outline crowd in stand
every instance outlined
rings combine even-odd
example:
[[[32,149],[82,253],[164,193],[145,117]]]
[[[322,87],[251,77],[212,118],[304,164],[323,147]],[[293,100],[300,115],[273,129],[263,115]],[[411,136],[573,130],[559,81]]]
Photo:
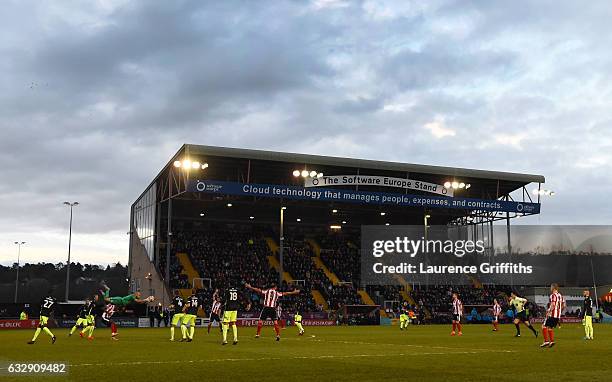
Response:
[[[318,290],[326,300],[329,309],[336,310],[346,304],[361,304],[362,302],[353,285],[347,284],[333,285],[322,270],[317,268],[312,259],[315,255],[310,245],[306,243],[305,239],[302,235],[294,233],[285,237],[284,246],[285,249],[283,257],[285,269],[295,278],[299,280],[304,280],[306,285],[313,289]],[[326,236],[320,236],[315,239],[325,241]],[[339,251],[337,256],[343,256]]]
[[[463,302],[466,315],[474,311],[474,308],[466,307],[468,305],[492,306],[495,297],[502,307],[502,311],[505,312],[510,308],[508,305],[508,299],[510,292],[514,290],[519,295],[523,294],[521,290],[517,290],[509,286],[500,285],[496,286],[486,285],[475,287],[471,285],[454,285],[420,286],[416,285],[411,293],[418,306],[421,306],[428,310],[434,320],[446,317],[450,314],[451,301],[453,293],[458,293],[459,297]],[[532,302],[528,302],[526,306],[531,317],[542,316],[546,309]]]
[[[464,304],[477,305],[491,305],[494,298],[498,298],[502,304],[506,299],[506,294],[510,291],[506,288],[483,285],[482,288],[476,288],[470,285],[455,285],[420,286],[416,285],[411,293],[418,305],[423,306],[433,315],[440,314],[445,314],[450,312],[450,304],[453,293],[457,293]]]
[[[214,228],[204,231],[179,232],[176,236],[175,253],[188,253],[192,264],[203,279],[210,280],[211,289],[223,289],[231,285],[240,287],[243,283],[247,283],[265,288],[279,282],[279,273],[271,267],[267,258],[271,253],[265,240],[263,233],[254,231],[247,227],[234,226]],[[301,294],[282,298],[282,305],[285,309],[307,311],[315,311],[319,309],[312,298],[310,291],[312,285],[308,282],[299,285]],[[252,293],[248,293],[253,309],[257,310],[261,309],[262,302],[260,296]],[[291,290],[296,287],[283,282],[279,287],[280,292]],[[297,268],[300,261],[292,261],[290,248],[286,261]],[[317,277],[309,277],[308,270],[304,268],[304,273],[299,274],[306,280],[317,280]],[[211,294],[210,290],[203,290],[202,293]]]
[[[315,289],[322,293],[324,297],[326,288],[331,284],[323,272],[316,268],[312,259],[313,254],[311,249],[302,239],[289,236],[285,238],[283,249],[283,264],[284,270],[290,274],[299,284],[296,285],[303,291],[300,295],[290,297],[297,300],[298,309],[305,311],[318,311],[322,310],[322,306],[317,305],[311,295],[311,291]]]
[[[356,292],[355,288],[349,284],[341,284],[329,289],[328,290],[326,295],[328,303],[330,309],[335,310],[339,309],[342,305],[358,305],[363,303],[360,297]]]
[[[401,302],[403,299],[400,293],[401,287],[392,285],[385,285],[381,286],[377,285],[376,286],[372,285],[367,287],[366,290],[371,297],[378,304],[384,307],[385,301],[397,302]]]
[[[173,239],[173,253],[187,253],[193,265],[205,281],[205,287],[199,291],[206,301],[211,301],[213,290],[226,288],[231,285],[239,287],[246,283],[264,288],[279,282],[279,274],[270,264],[267,256],[279,256],[271,251],[264,237],[276,235],[270,232],[257,231],[253,226],[210,225],[207,229],[178,232]],[[289,284],[283,281],[279,288],[280,292],[299,288],[302,293],[282,299],[282,307],[288,311],[314,312],[322,310],[323,306],[316,303],[311,292],[317,290],[326,300],[329,310],[337,310],[346,305],[358,305],[363,303],[356,289],[359,284],[360,266],[359,252],[355,238],[336,232],[308,236],[321,245],[321,261],[342,281],[335,286],[313,260],[316,255],[309,241],[299,232],[289,232],[285,237],[283,249],[283,267],[294,280]],[[507,306],[507,298],[511,290],[510,286],[491,286],[451,285],[423,286],[415,285],[410,293],[416,304],[409,308],[417,313],[427,312],[427,316],[434,322],[449,315],[452,293],[458,293],[464,305],[492,305],[494,297],[498,299],[504,310]],[[377,304],[394,314],[404,302],[400,286],[368,286],[366,290]],[[170,267],[171,278],[170,282],[171,288],[191,288],[191,282],[183,273],[183,269],[176,256],[172,256]],[[248,293],[253,309],[260,310],[262,303],[259,295]],[[165,256],[161,256],[159,264],[162,275],[165,268]],[[533,304],[531,308],[533,315],[538,315],[542,309]],[[612,304],[603,305],[604,310],[612,311]]]
[[[279,282],[279,273],[270,266],[267,256],[273,255],[265,239],[267,233],[254,230],[251,226],[211,226],[207,230],[177,232],[173,239],[173,253],[187,253],[192,263],[202,278],[206,279],[207,287],[201,290],[201,294],[211,294],[210,290],[222,289],[230,285],[240,285],[246,282],[263,288]],[[284,271],[288,272],[294,280],[290,286],[285,281],[279,286],[279,290],[301,289],[301,294],[283,298],[283,307],[292,311],[316,311],[324,309],[314,301],[311,291],[318,290],[326,301],[329,309],[335,310],[346,304],[362,304],[361,299],[351,281],[358,281],[358,261],[356,268],[352,259],[357,251],[343,244],[340,238],[323,236],[319,238],[328,248],[328,260],[333,260],[332,270],[337,271],[340,278],[350,282],[333,285],[323,271],[317,268],[312,258],[315,254],[301,234],[290,234],[285,237],[283,249],[283,261]],[[176,288],[190,288],[190,282],[182,272],[182,268],[174,255],[171,264],[171,287]],[[249,294],[253,308],[259,310],[261,303],[259,296]],[[164,262],[160,261],[160,267],[163,273]]]
[[[176,289],[182,289],[191,288],[191,280],[188,280],[188,276],[183,273],[183,268],[180,264],[178,260],[175,256],[171,256],[170,274],[170,278],[169,283],[171,288]],[[165,275],[166,263],[166,256],[162,255],[159,259],[159,271],[162,276]]]
[[[347,235],[340,233],[332,233],[328,235],[321,237],[321,258],[328,268],[342,281],[351,282],[355,285],[358,285],[360,280],[360,257],[358,248],[354,245],[355,239]]]
[[[326,235],[322,235],[316,238],[321,248],[321,259],[331,272],[335,274],[342,283],[332,288],[328,286],[328,290],[326,295],[330,309],[338,309],[341,305],[348,304],[363,304],[361,297],[357,293],[356,289],[360,282],[360,266],[359,251],[354,243],[357,242],[355,238],[340,232],[331,232]]]
[[[265,241],[261,236],[254,235],[252,232],[236,229],[212,229],[205,231],[179,232],[175,237],[174,253],[188,253],[192,263],[202,278],[211,279],[212,287],[222,289],[232,285],[239,285],[244,282],[264,286],[278,281],[278,274],[275,270],[270,268],[266,256],[268,252]]]

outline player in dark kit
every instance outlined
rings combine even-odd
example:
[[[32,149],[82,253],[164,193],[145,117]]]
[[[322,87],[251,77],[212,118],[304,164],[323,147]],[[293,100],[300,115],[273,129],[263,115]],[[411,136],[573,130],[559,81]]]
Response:
[[[84,335],[84,331],[88,324],[88,316],[91,310],[90,305],[90,300],[86,299],[84,304],[80,307],[75,324],[71,329],[69,333],[70,337],[78,327],[82,329],[80,333],[81,339]]]
[[[174,341],[174,335],[175,327],[178,327],[182,325],[182,320],[184,316],[183,310],[185,303],[183,299],[179,294],[179,290],[176,290],[172,302],[172,306],[174,310],[174,313],[172,317],[171,325],[170,330],[171,336],[170,341]],[[181,328],[183,335],[182,337],[184,341],[186,339],[186,335]]]
[[[87,316],[87,325],[80,333],[81,337],[84,337],[85,334],[87,334],[87,339],[91,341],[93,338],[93,332],[95,329],[96,302],[97,296],[94,296],[92,300],[90,300],[86,310]]]
[[[230,325],[232,326],[233,336],[233,345],[237,345],[238,341],[237,327],[236,324],[237,317],[237,313],[240,307],[240,294],[237,288],[233,287],[229,287],[225,292],[223,300],[223,305],[224,309],[222,325],[223,340],[222,344],[225,345],[227,344],[227,333]],[[251,307],[249,306],[247,310]]]
[[[190,343],[193,339],[195,330],[195,321],[197,314],[199,308],[201,304],[200,299],[197,295],[195,289],[192,289],[192,295],[187,299],[184,309],[183,307],[184,316],[182,320],[181,326],[181,330],[184,338],[180,341],[185,341],[185,336],[187,335],[186,341]],[[187,323],[189,326],[189,332],[187,329]]]
[[[49,295],[42,300],[41,305],[40,312],[39,325],[31,341],[28,342],[28,344],[34,344],[38,337],[41,331],[43,331],[48,334],[51,338],[52,344],[56,342],[56,337],[50,330],[47,326],[49,317],[51,316],[57,304],[56,300],[53,296]]]

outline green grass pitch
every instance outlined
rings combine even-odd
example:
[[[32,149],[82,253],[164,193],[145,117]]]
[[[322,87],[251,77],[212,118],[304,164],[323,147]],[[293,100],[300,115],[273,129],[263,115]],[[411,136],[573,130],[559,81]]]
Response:
[[[119,381],[272,381],[276,380],[363,381],[387,380],[428,381],[551,381],[608,380],[612,374],[612,325],[595,325],[595,341],[583,341],[583,326],[567,324],[555,331],[557,346],[551,349],[540,349],[541,337],[536,340],[528,330],[523,329],[523,338],[513,338],[514,326],[502,324],[500,332],[493,333],[489,325],[464,325],[463,337],[450,337],[450,326],[412,326],[403,332],[397,327],[307,327],[305,336],[299,338],[295,327],[284,329],[281,342],[275,342],[272,328],[264,328],[261,339],[254,339],[255,328],[239,328],[239,345],[221,346],[218,330],[208,336],[205,329],[198,329],[192,343],[170,343],[168,329],[120,329],[120,341],[110,341],[108,328],[96,328],[96,339],[91,343],[76,336],[68,338],[66,329],[54,329],[58,340],[54,346],[43,332],[35,345],[26,345],[34,331],[18,330],[0,332],[0,361],[5,368],[7,362],[35,362],[66,361],[70,363],[69,374],[63,377],[48,376],[35,378],[7,376],[6,370],[0,371],[0,380],[26,381],[30,380]]]

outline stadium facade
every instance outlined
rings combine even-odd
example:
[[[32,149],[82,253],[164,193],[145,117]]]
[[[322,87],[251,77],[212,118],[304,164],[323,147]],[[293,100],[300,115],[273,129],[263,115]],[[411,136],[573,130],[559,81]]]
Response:
[[[184,144],[131,206],[130,231],[130,280],[132,288],[147,290],[166,302],[169,295],[173,259],[177,242],[172,235],[187,224],[253,224],[268,226],[277,233],[280,246],[280,273],[283,275],[281,219],[284,227],[301,226],[305,229],[356,230],[363,224],[420,225],[460,225],[472,230],[475,236],[487,237],[493,242],[493,222],[504,219],[509,228],[512,218],[540,213],[540,195],[532,195],[528,186],[533,183],[538,190],[545,181],[544,175],[537,175],[391,162]],[[509,236],[498,240],[510,240]]]

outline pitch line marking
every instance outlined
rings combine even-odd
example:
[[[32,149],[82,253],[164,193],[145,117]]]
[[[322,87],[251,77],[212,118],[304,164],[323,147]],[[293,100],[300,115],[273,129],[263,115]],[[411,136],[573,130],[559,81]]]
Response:
[[[69,367],[97,367],[120,366],[150,365],[157,364],[172,364],[197,363],[239,362],[240,361],[254,362],[261,361],[315,359],[341,359],[377,357],[393,357],[416,356],[441,355],[449,355],[458,354],[462,355],[469,354],[478,354],[486,352],[490,352],[505,353],[514,351],[496,350],[488,350],[484,351],[470,350],[465,351],[439,352],[404,353],[382,354],[360,354],[338,355],[299,356],[285,357],[270,357],[248,358],[229,358],[213,359],[191,360],[144,361],[122,362],[94,363],[69,364]]]
[[[420,348],[438,349],[451,350],[461,350],[470,351],[487,352],[489,351],[507,353],[512,353],[517,352],[512,350],[495,349],[475,348],[457,348],[441,346],[431,346],[423,345],[407,344],[385,343],[376,343],[357,341],[336,340],[314,339],[308,339],[315,342],[327,342],[332,343],[353,344],[364,345],[387,346],[402,346]],[[287,340],[295,340],[293,339],[284,339]]]
[[[127,366],[144,365],[167,364],[200,363],[235,362],[244,361],[249,362],[283,360],[297,360],[320,359],[337,359],[389,357],[419,356],[440,355],[448,355],[459,354],[463,355],[484,353],[484,351],[479,351],[470,350],[466,351],[440,352],[404,353],[382,354],[360,354],[338,355],[299,356],[285,357],[269,357],[247,358],[229,358],[213,359],[191,360],[145,361],[121,362],[97,363],[93,363],[71,364],[70,367],[98,367]],[[487,350],[486,352],[497,352],[499,353],[507,351],[491,351]]]

